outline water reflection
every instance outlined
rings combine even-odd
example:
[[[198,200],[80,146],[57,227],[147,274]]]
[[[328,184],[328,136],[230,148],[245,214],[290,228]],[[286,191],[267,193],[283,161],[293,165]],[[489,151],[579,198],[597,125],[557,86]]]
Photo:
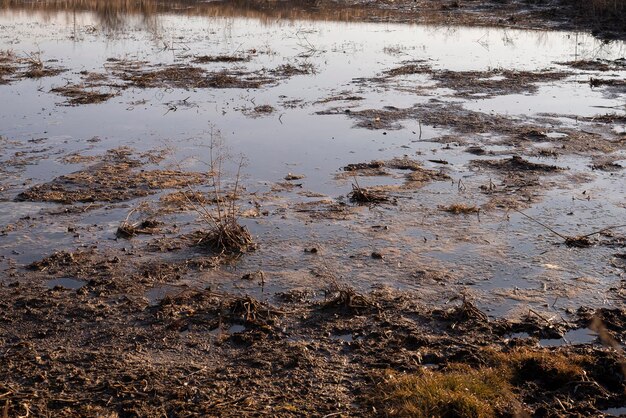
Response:
[[[100,25],[107,30],[118,30],[124,28],[131,18],[140,17],[148,27],[153,27],[158,14],[177,14],[191,16],[220,17],[235,17],[254,18],[266,23],[272,23],[279,20],[373,21],[381,21],[400,12],[357,6],[348,7],[335,4],[330,7],[322,1],[306,1],[298,0],[287,2],[272,2],[253,0],[241,0],[205,2],[194,0],[174,0],[170,1],[148,0],[49,0],[43,1],[21,0],[0,0],[0,8],[5,11],[32,13],[42,13],[48,17],[58,12],[90,12],[95,14]]]

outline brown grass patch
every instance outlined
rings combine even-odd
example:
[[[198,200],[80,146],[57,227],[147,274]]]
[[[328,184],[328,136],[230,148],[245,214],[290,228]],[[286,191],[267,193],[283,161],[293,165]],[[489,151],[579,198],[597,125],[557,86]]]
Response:
[[[493,418],[512,410],[514,406],[519,404],[510,385],[497,369],[489,368],[474,369],[460,365],[454,365],[443,371],[424,370],[414,374],[390,373],[378,388],[373,400],[377,410],[384,411],[384,415],[394,417],[436,418],[453,417]]]
[[[202,56],[198,56],[194,58],[192,62],[199,64],[214,63],[225,63],[242,62],[246,62],[250,60],[250,57],[234,55],[221,55],[211,56],[206,55]]]
[[[131,63],[131,65],[116,65],[117,75],[123,80],[129,82],[132,86],[140,88],[179,88],[183,89],[202,88],[258,88],[272,80],[261,78],[253,74],[241,72],[231,72],[223,71],[214,73],[210,73],[202,68],[186,65],[173,65],[160,68],[142,68],[139,66]]]
[[[566,354],[556,351],[552,352],[547,350],[533,350],[520,348],[506,352],[493,353],[493,363],[500,366],[502,374],[506,374],[513,384],[520,385],[530,382],[534,382],[544,388],[550,390],[560,389],[565,385],[582,381],[586,379],[586,373],[582,366],[585,360],[584,356],[570,353]]]
[[[361,204],[372,204],[388,202],[390,200],[388,194],[382,190],[378,190],[374,188],[365,188],[361,187],[357,184],[352,184],[352,191],[347,195],[351,202]]]
[[[440,209],[446,212],[454,214],[466,214],[480,213],[480,208],[474,205],[469,205],[460,203],[456,203],[448,206],[440,206]]]
[[[104,161],[76,172],[58,177],[47,183],[36,185],[19,194],[15,199],[19,201],[35,201],[65,203],[102,201],[111,202],[117,202],[150,195],[162,189],[178,189],[207,180],[207,176],[203,173],[168,170],[143,170],[137,169],[142,165],[141,161],[131,158],[128,150],[116,149],[108,152],[104,157]]]
[[[68,85],[61,87],[56,87],[50,90],[50,92],[56,93],[68,99],[66,103],[71,106],[76,106],[80,105],[102,103],[117,95],[118,94],[110,92],[106,93],[89,89],[83,85]]]
[[[0,84],[7,84],[12,81],[20,79],[29,78],[35,79],[39,78],[55,76],[67,70],[61,68],[46,66],[42,60],[39,54],[31,54],[24,57],[18,57],[12,50],[0,51]]]
[[[582,355],[539,349],[519,348],[504,352],[488,349],[484,350],[486,365],[474,369],[467,365],[454,363],[441,370],[436,371],[425,369],[413,374],[388,373],[377,387],[376,392],[370,400],[375,408],[387,416],[406,417],[468,417],[487,418],[503,416],[526,416],[522,404],[518,399],[517,393],[524,393],[524,388],[537,387],[544,391],[560,390],[569,385],[579,384],[587,380],[585,372],[582,366],[588,359]]]

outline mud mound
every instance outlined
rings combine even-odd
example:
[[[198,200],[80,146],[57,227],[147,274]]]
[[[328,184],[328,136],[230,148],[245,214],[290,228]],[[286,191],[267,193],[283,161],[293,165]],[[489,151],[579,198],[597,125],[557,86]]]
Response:
[[[69,204],[77,202],[118,202],[153,194],[162,189],[174,189],[187,187],[193,184],[198,184],[206,180],[206,175],[202,173],[167,170],[142,170],[138,168],[144,163],[140,160],[131,158],[128,151],[112,150],[102,157],[102,161],[81,171],[58,177],[47,183],[34,186],[16,196],[16,201],[29,201],[52,202]]]

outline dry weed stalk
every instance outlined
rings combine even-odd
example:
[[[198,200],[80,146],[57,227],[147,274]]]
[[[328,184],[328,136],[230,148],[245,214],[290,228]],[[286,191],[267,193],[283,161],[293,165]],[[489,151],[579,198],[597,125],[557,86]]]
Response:
[[[131,210],[120,224],[116,232],[117,237],[126,239],[131,238],[139,234],[153,234],[158,231],[160,223],[152,219],[146,219],[136,222],[131,222],[130,219],[133,213],[140,211],[147,211],[149,208],[145,202]]]
[[[357,292],[351,286],[340,284],[335,275],[328,271],[319,274],[319,275],[329,283],[325,291],[325,301],[322,307],[329,308],[346,308],[352,310],[365,309],[375,307],[379,307],[377,303],[366,296]]]
[[[239,211],[237,205],[240,189],[240,182],[242,169],[245,165],[245,159],[242,155],[239,161],[232,191],[227,197],[223,185],[224,164],[228,156],[223,150],[220,134],[211,129],[211,141],[209,147],[209,170],[208,174],[212,181],[211,189],[209,193],[213,194],[216,210],[212,212],[203,201],[193,200],[188,196],[195,196],[197,192],[187,185],[190,195],[185,194],[186,200],[199,215],[208,228],[206,233],[199,243],[204,245],[221,254],[241,254],[256,248],[251,235],[245,226],[239,225]]]
[[[362,188],[358,183],[355,175],[354,178],[354,182],[352,185],[352,191],[348,195],[350,201],[360,204],[374,204],[381,203],[389,201],[389,197],[383,191],[370,189],[366,188]]]

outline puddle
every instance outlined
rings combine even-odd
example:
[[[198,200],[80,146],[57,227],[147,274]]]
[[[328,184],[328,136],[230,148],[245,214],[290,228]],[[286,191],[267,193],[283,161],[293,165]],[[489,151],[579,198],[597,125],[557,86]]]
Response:
[[[621,417],[626,416],[626,407],[621,407],[617,408],[611,408],[601,411],[602,413],[612,417]]]
[[[542,347],[557,347],[567,345],[589,344],[597,342],[597,333],[587,328],[569,330],[562,338],[556,339],[540,339],[538,344]],[[507,336],[508,339],[526,339],[531,338],[530,334],[523,332],[516,332],[518,333],[513,333]]]
[[[588,344],[596,342],[598,337],[596,333],[589,329],[585,328],[580,328],[582,329],[577,329],[566,332],[562,339],[540,339],[539,344],[543,347],[555,347],[562,346],[568,344]]]
[[[498,405],[516,404],[514,395],[524,393],[523,413],[583,415],[598,405],[619,405],[624,388],[593,371],[619,369],[619,356],[610,356],[589,329],[569,330],[562,339],[537,339],[534,335],[550,336],[546,323],[588,323],[588,316],[600,317],[620,341],[623,316],[626,200],[623,84],[626,42],[601,40],[581,31],[531,30],[486,26],[489,18],[527,23],[526,16],[549,16],[554,2],[453,1],[433,19],[421,8],[428,0],[380,2],[292,1],[12,0],[3,2],[0,11],[0,262],[3,275],[2,351],[15,353],[5,380],[8,388],[22,388],[24,376],[49,374],[56,381],[23,391],[3,390],[5,416],[49,415],[75,408],[78,414],[141,410],[146,415],[245,415],[249,413],[364,416],[375,410],[402,410],[405,401],[389,396],[360,399],[379,388],[392,395],[421,367],[434,371],[418,376],[434,384],[447,379],[493,380],[494,369],[474,366],[493,363],[494,354],[507,352],[501,329],[534,330],[506,336],[518,340],[515,362],[532,363],[496,400]],[[71,277],[90,277],[97,288],[77,300],[75,291],[86,283]],[[444,400],[433,399],[434,413],[455,415]],[[70,350],[58,350],[59,335],[76,339]],[[554,358],[538,362],[548,347],[560,347]],[[440,368],[452,354],[459,368]],[[607,390],[581,389],[581,380]],[[452,26],[450,21],[477,24],[481,26]],[[603,413],[622,414],[625,408],[612,408]],[[567,367],[574,353],[580,365]],[[57,285],[74,291],[50,292]],[[472,393],[450,393],[462,400]],[[474,333],[469,343],[458,336]]]
[[[57,286],[72,290],[77,290],[81,288],[86,284],[84,281],[71,278],[59,278],[50,280],[45,284],[50,289],[57,287]]]
[[[145,292],[145,296],[148,300],[151,306],[155,306],[159,304],[165,297],[176,294],[181,292],[181,287],[174,286],[168,285],[159,285],[149,289]]]
[[[591,148],[615,157],[619,142],[584,117],[608,113],[624,116],[623,103],[606,87],[592,88],[583,82],[588,73],[573,70],[566,77],[534,82],[524,93],[493,90],[515,72],[555,71],[557,62],[598,58],[613,60],[624,56],[625,42],[605,43],[589,35],[563,31],[537,31],[479,27],[353,22],[348,10],[336,21],[309,11],[247,12],[211,3],[189,5],[195,12],[150,13],[143,17],[124,9],[114,21],[82,4],[74,12],[16,4],[0,10],[0,51],[13,50],[23,55],[40,50],[43,62],[68,70],[55,76],[12,81],[0,87],[0,113],[0,175],[0,191],[6,210],[0,214],[0,255],[23,266],[60,249],[70,251],[94,244],[103,249],[130,249],[134,243],[150,241],[154,236],[138,236],[129,241],[115,238],[116,227],[141,202],[157,207],[169,190],[122,202],[84,203],[79,212],[73,205],[45,204],[12,201],[25,189],[100,163],[97,158],[115,147],[130,147],[136,155],[156,150],[168,151],[140,168],[207,170],[211,132],[219,131],[230,154],[247,156],[242,181],[247,194],[241,203],[251,215],[242,220],[260,243],[258,250],[239,259],[236,266],[189,273],[189,280],[199,287],[242,290],[257,296],[304,286],[318,291],[329,285],[311,273],[325,267],[360,291],[382,282],[394,288],[420,290],[432,298],[442,297],[442,289],[457,292],[470,287],[493,316],[504,315],[525,304],[570,307],[603,305],[620,272],[608,267],[615,250],[598,245],[583,251],[565,247],[558,236],[507,208],[511,200],[535,220],[573,236],[623,222],[626,187],[616,174],[592,169]],[[142,61],[142,67],[194,66],[209,74],[225,70],[271,80],[254,88],[209,88],[201,84],[142,87],[114,66],[122,60]],[[337,178],[346,165],[405,156],[418,162],[424,169],[442,174],[438,181],[408,184],[408,170],[391,169],[376,175],[356,177],[360,188],[380,187],[389,192],[388,203],[356,207],[347,200],[354,178]],[[109,78],[102,89],[115,96],[101,103],[73,106],[53,88],[87,83],[90,73]],[[475,161],[505,160],[515,155],[530,163],[557,166],[560,170],[545,176],[540,172],[511,185],[510,173],[476,167]],[[387,113],[372,118],[372,127],[351,115],[364,110],[391,112],[412,108],[425,112],[391,122],[383,129],[376,129]],[[199,228],[194,212],[163,214],[169,237]],[[441,78],[468,71],[479,72],[476,81],[490,86],[486,91],[462,95],[464,77]],[[180,288],[161,284],[144,292],[152,305]],[[234,270],[257,271],[262,267],[267,277],[265,282],[236,280]],[[387,77],[389,70],[412,64],[428,66],[427,72]],[[571,151],[575,132],[587,131],[594,147]],[[460,203],[480,209],[480,215],[453,215],[443,209]],[[443,123],[460,115],[473,122],[488,118],[482,129]],[[276,76],[277,69],[287,66],[295,73]],[[310,247],[319,248],[323,257],[303,252]],[[375,261],[370,254],[379,248],[384,257]],[[305,176],[287,183],[288,172]],[[426,122],[429,108],[440,111]],[[525,183],[541,184],[526,192]],[[554,158],[537,157],[555,150]],[[511,70],[504,77],[494,69]]]
[[[225,333],[228,334],[234,334],[244,332],[246,329],[246,327],[242,325],[236,324],[229,326],[229,328],[225,329],[219,327],[209,332],[213,335],[221,335]]]
[[[530,338],[530,336],[528,333],[524,332],[519,332],[517,333],[513,333],[511,334],[506,338],[515,339],[513,338],[522,339]]]

